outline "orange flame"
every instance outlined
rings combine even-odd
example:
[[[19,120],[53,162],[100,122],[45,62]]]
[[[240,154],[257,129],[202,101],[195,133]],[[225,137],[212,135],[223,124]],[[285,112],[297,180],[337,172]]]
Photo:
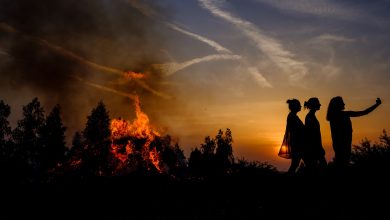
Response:
[[[112,142],[111,147],[111,151],[116,158],[121,161],[120,167],[123,167],[123,164],[127,162],[129,155],[136,151],[135,147],[131,141],[135,139],[141,140],[145,140],[145,142],[140,150],[144,160],[148,161],[154,165],[159,172],[163,172],[160,166],[160,156],[155,148],[150,149],[150,145],[155,138],[160,136],[160,134],[152,128],[149,121],[149,117],[141,110],[140,104],[138,96],[136,96],[135,101],[136,119],[132,122],[127,121],[120,118],[118,119],[113,119],[111,123],[111,136]]]
[[[125,71],[124,75],[125,75],[126,78],[131,79],[140,79],[145,78],[145,74],[132,71]]]

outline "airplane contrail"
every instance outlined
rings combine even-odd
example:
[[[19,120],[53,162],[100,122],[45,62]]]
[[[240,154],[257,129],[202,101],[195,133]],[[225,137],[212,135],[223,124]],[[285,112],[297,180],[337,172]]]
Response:
[[[82,57],[60,46],[56,45],[53,44],[44,39],[32,36],[26,35],[17,30],[11,26],[7,24],[3,23],[0,23],[0,29],[7,32],[16,34],[20,34],[29,39],[61,54],[64,56],[71,58],[92,68],[105,72],[111,73],[119,75],[123,75],[125,73],[122,70],[97,64],[97,63],[93,62]]]
[[[306,75],[308,71],[304,63],[293,59],[294,55],[293,53],[285,49],[277,40],[267,36],[258,28],[250,22],[234,16],[228,12],[222,10],[211,0],[198,0],[202,7],[209,11],[214,15],[223,19],[228,22],[233,24],[240,30],[250,39],[255,43],[257,48],[261,51],[265,53],[270,59],[286,73],[288,73],[291,81],[297,83],[302,77]]]
[[[130,71],[125,71],[118,69],[106,66],[101,65],[84,58],[60,46],[51,43],[44,39],[24,34],[13,27],[5,23],[0,23],[0,30],[10,33],[15,34],[19,34],[28,39],[43,46],[52,50],[66,57],[70,58],[79,62],[80,63],[90,67],[96,70],[103,71],[101,72],[114,74],[122,77],[127,80],[133,80],[140,86],[151,93],[163,98],[170,98],[170,96],[163,93],[155,90],[148,85],[144,82],[138,79],[142,79],[141,73],[137,73]]]
[[[166,22],[166,25],[172,29],[182,33],[192,38],[200,41],[207,44],[212,47],[217,51],[223,53],[232,54],[232,52],[228,49],[222,46],[218,43],[214,41],[202,36],[185,30],[171,23]]]
[[[183,29],[174,24],[169,22],[163,21],[162,23],[173,30],[177,31],[188,36],[192,38],[200,41],[210,46],[216,50],[218,52],[231,54],[232,52],[228,49],[224,47],[217,42],[205,37],[200,35]],[[127,1],[131,6],[139,11],[144,15],[148,17],[157,18],[159,17],[157,12],[156,12],[151,8],[146,5],[143,4],[136,0],[127,0]]]
[[[180,63],[172,62],[174,63],[156,64],[154,66],[160,69],[162,69],[166,76],[169,76],[181,70],[198,63],[211,61],[220,60],[238,60],[242,59],[242,57],[238,55],[222,54],[212,54],[214,55],[210,55],[203,57],[196,58]]]
[[[135,95],[128,93],[124,92],[114,89],[97,84],[87,81],[79,77],[75,76],[71,75],[73,76],[68,76],[83,83],[87,85],[98,89],[101,90],[108,92],[125,97],[129,98],[134,101],[136,101],[137,95]]]
[[[248,71],[252,76],[255,80],[255,82],[259,84],[260,86],[268,88],[272,88],[273,87],[255,67],[247,67]]]
[[[218,43],[208,38],[192,32],[183,29],[174,24],[164,21],[163,24],[172,29],[204,43],[215,49],[219,54],[210,55],[203,57],[195,58],[191,60],[180,63],[176,62],[161,64],[155,64],[156,67],[162,69],[165,73],[166,76],[170,76],[178,71],[186,68],[190,66],[198,63],[211,61],[228,59],[239,60],[243,61],[242,57],[233,53],[228,49],[224,47]],[[143,4],[136,0],[126,0],[131,6],[139,11],[146,16],[153,18],[160,21],[165,19],[157,19],[160,15],[151,8]],[[261,73],[253,71],[253,67],[249,66],[245,62],[241,63],[248,66],[248,70],[250,73],[259,84],[264,87],[272,87],[270,83],[265,79]]]

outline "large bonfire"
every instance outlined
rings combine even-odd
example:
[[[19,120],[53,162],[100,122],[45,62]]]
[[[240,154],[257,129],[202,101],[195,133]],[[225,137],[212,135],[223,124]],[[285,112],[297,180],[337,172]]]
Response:
[[[146,167],[148,169],[155,169],[159,172],[164,172],[164,168],[162,166],[161,157],[155,146],[151,146],[151,144],[156,138],[162,136],[157,131],[152,128],[148,117],[141,109],[138,95],[135,99],[135,108],[136,118],[131,122],[120,118],[111,120],[111,152],[119,162],[116,170],[120,171],[124,169],[134,169],[141,165]]]

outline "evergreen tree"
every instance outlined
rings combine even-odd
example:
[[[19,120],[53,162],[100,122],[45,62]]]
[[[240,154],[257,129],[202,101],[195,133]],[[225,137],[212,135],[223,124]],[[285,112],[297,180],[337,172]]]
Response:
[[[14,160],[18,174],[22,175],[22,177],[28,177],[31,181],[37,178],[38,172],[41,166],[38,156],[42,150],[41,146],[39,144],[39,139],[41,135],[42,128],[45,122],[44,115],[44,111],[38,99],[39,98],[34,98],[30,103],[23,107],[23,118],[19,120],[16,130],[15,128],[12,134],[15,146],[15,155]]]
[[[103,102],[99,102],[96,108],[92,109],[91,114],[87,117],[87,121],[86,126],[83,133],[87,147],[87,151],[84,155],[82,159],[84,168],[92,172],[91,175],[106,175],[108,171],[108,159],[110,144],[110,121],[109,114]]]
[[[75,156],[83,151],[84,145],[83,137],[82,136],[80,132],[75,132],[75,133],[72,140],[72,146],[69,152],[68,156],[71,157]]]
[[[66,127],[64,127],[62,123],[60,105],[55,106],[47,117],[44,125],[41,132],[40,143],[43,150],[40,160],[44,163],[43,168],[45,170],[53,168],[58,165],[62,164],[64,162],[65,156],[67,149],[65,141],[65,135]]]
[[[106,141],[110,136],[111,132],[110,131],[110,121],[109,114],[103,102],[101,101],[100,101],[97,106],[97,107],[92,110],[90,115],[87,117],[87,121],[85,129],[83,133],[83,135],[88,145],[95,145],[102,142]]]
[[[84,148],[85,146],[85,141],[84,141],[81,133],[79,132],[75,132],[75,133],[72,140],[72,146],[67,155],[66,156],[66,161],[64,169],[67,174],[71,176],[70,177],[78,179],[80,178],[84,178],[84,177],[88,171],[89,170],[83,170],[81,169],[86,168],[85,164],[83,167],[83,159],[86,158],[87,153],[86,153]]]
[[[10,138],[11,132],[11,128],[9,124],[8,118],[11,112],[10,110],[10,106],[6,104],[5,104],[3,100],[0,100],[0,169],[1,173],[8,170],[10,168],[10,164],[9,164],[11,157],[12,153],[11,150],[11,142]]]
[[[185,167],[186,169],[187,165],[187,160],[184,154],[184,152],[181,148],[177,142],[174,147],[174,151],[177,156],[179,165],[181,167]]]
[[[202,152],[197,148],[196,148],[190,153],[189,162],[189,169],[190,173],[194,176],[201,176],[202,174]]]
[[[6,104],[5,104],[3,100],[0,100],[0,146],[2,150],[5,146],[10,137],[11,132],[11,128],[9,125],[8,118],[11,112],[10,110],[10,106]],[[3,149],[2,152],[4,152]]]

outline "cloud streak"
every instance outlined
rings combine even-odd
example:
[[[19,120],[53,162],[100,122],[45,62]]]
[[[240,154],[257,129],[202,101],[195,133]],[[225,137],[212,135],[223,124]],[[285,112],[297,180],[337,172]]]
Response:
[[[340,1],[318,0],[313,1],[311,0],[257,0],[261,4],[269,6],[278,10],[283,13],[293,15],[315,16],[330,19],[335,19],[343,21],[349,21],[361,23],[372,26],[375,26],[387,29],[389,26],[387,9],[385,1]]]
[[[211,12],[214,16],[219,17],[228,22],[234,25],[237,29],[241,30],[243,34],[253,41],[258,49],[264,53],[267,57],[286,73],[289,74],[290,82],[294,84],[299,83],[300,79],[306,75],[308,71],[306,67],[303,62],[294,59],[294,54],[283,47],[283,45],[276,40],[262,33],[262,31],[250,22],[242,19],[238,17],[234,16],[230,13],[220,9],[212,0],[198,0],[203,8]]]
[[[288,0],[257,0],[258,2],[266,4],[270,6],[286,12],[292,12],[312,15],[326,17],[332,16],[333,17],[348,19],[356,17],[354,12],[351,9],[349,10],[344,9],[338,5],[329,1],[321,0],[312,1],[310,0],[296,0],[292,1]]]
[[[273,88],[272,87],[272,86],[255,67],[248,67],[248,71],[253,77],[258,85],[262,86],[263,87]]]
[[[220,53],[224,53],[231,54],[232,52],[228,49],[222,46],[218,43],[214,41],[202,36],[185,30],[175,25],[170,23],[166,23],[166,25],[172,29],[184,34],[194,39],[202,42],[210,46]]]
[[[272,86],[257,69],[247,64],[244,60],[242,56],[235,54],[230,50],[223,46],[217,42],[208,38],[184,29],[170,22],[164,21],[162,23],[171,29],[178,32],[190,37],[195,40],[199,41],[208,45],[219,53],[217,54],[208,55],[203,57],[199,57],[183,62],[174,62],[162,64],[157,64],[154,66],[160,69],[165,73],[165,76],[171,76],[179,71],[189,67],[193,65],[198,64],[205,62],[217,61],[222,60],[234,60],[239,61],[243,64],[246,65],[249,72],[254,78],[255,81],[262,87],[272,87]],[[143,4],[138,1],[132,0],[127,0],[126,2],[146,16],[151,17],[156,19],[160,16],[153,9]]]
[[[217,42],[208,38],[181,28],[174,24],[166,21],[161,22],[171,29],[178,32],[188,36],[193,39],[204,43],[216,50],[219,54],[206,55],[208,56],[194,58],[190,60],[181,63],[177,62],[166,63],[162,64],[155,64],[154,66],[159,69],[163,71],[165,76],[170,76],[176,73],[181,70],[185,69],[193,65],[198,64],[205,62],[217,61],[222,60],[235,60],[239,61],[247,67],[249,73],[253,76],[255,81],[262,87],[272,87],[272,85],[266,80],[262,74],[258,72],[256,68],[249,65],[244,60],[242,56],[235,54],[231,51]],[[146,5],[139,2],[135,0],[126,0],[131,6],[141,12],[145,16],[159,20],[161,19],[158,13],[151,8]]]
[[[180,63],[175,62],[171,63],[161,64],[157,64],[154,66],[160,69],[164,72],[166,76],[169,76],[183,69],[187,68],[191,66],[199,63],[206,62],[224,60],[238,60],[242,59],[242,57],[238,55],[222,54],[212,54],[214,55],[210,55],[203,57],[196,58]]]
[[[203,62],[207,62],[215,60],[232,59],[237,59],[236,55],[230,55],[233,53],[229,50],[218,43],[210,39],[200,35],[183,29],[172,23],[166,21],[162,21],[162,24],[166,25],[169,28],[173,30],[188,36],[194,39],[204,43],[208,45],[221,54],[208,55],[204,57],[199,58],[195,58],[191,60],[181,63],[176,62],[164,64],[156,65],[156,66],[160,67],[164,70],[167,70],[166,75],[172,75],[178,71],[193,65]],[[131,6],[136,9],[144,15],[148,17],[156,19],[160,17],[159,14],[147,5],[141,3],[141,2],[133,0],[127,0],[126,2]]]
[[[335,35],[328,34],[324,34],[315,38],[315,41],[318,42],[344,42],[346,43],[353,42],[356,40],[352,38],[343,37],[345,36]]]
[[[134,101],[136,101],[136,97],[138,96],[128,93],[124,92],[111,88],[94,83],[87,81],[79,77],[75,76],[69,76],[69,77],[81,82],[91,87],[104,91],[117,95],[121,96],[126,97]]]

